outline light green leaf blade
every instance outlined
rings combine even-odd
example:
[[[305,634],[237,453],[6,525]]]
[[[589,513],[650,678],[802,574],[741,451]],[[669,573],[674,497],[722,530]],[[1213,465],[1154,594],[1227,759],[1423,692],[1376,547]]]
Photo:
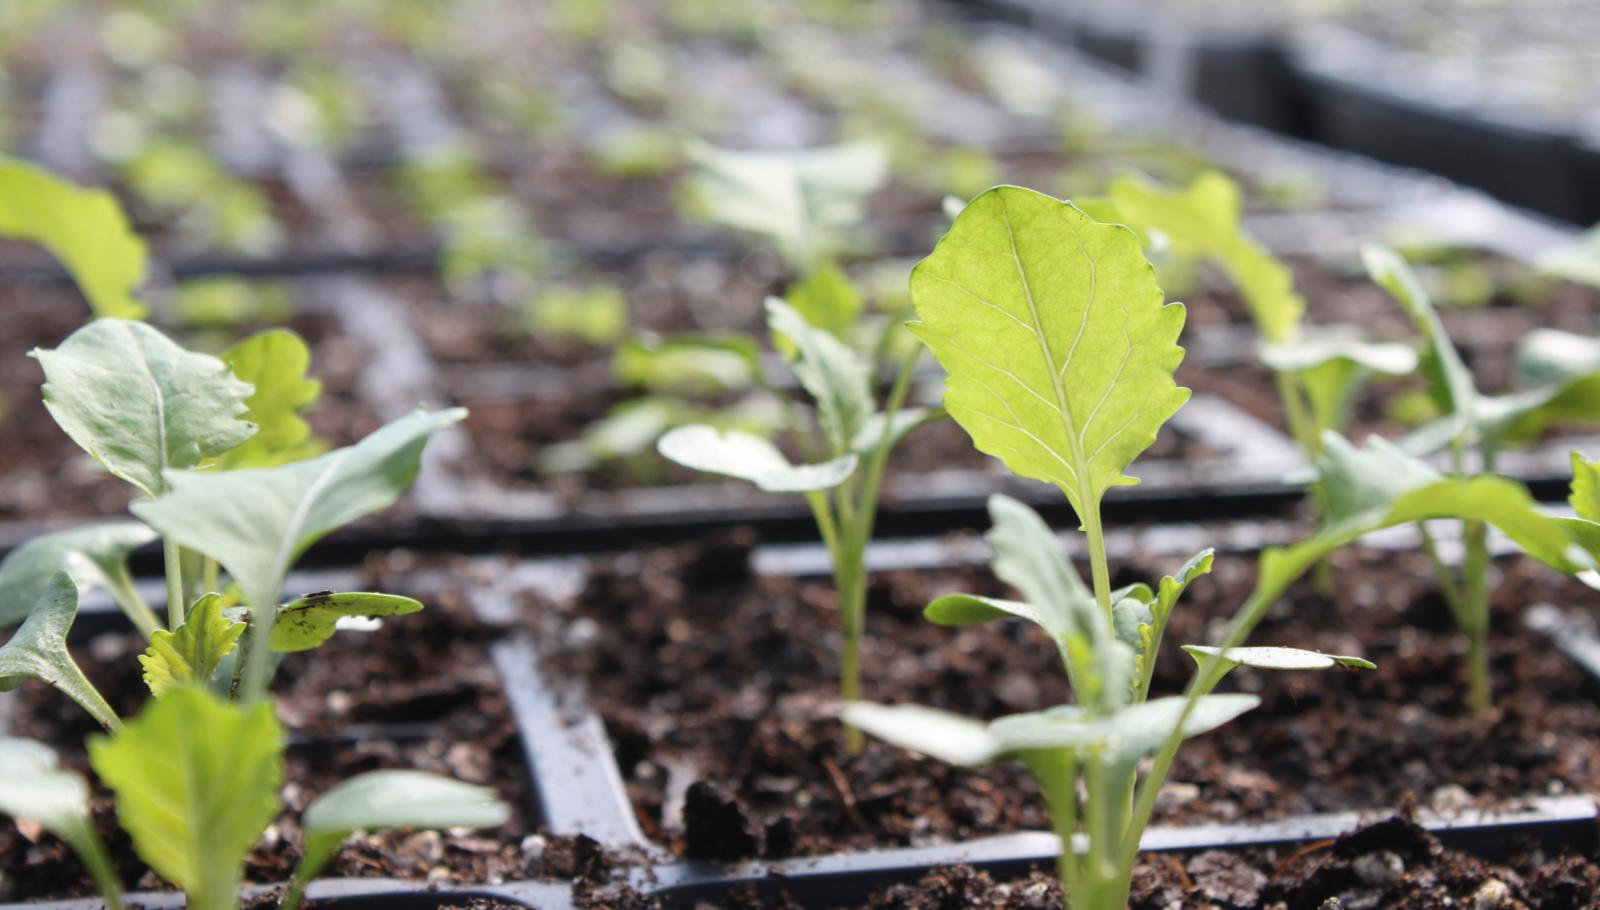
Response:
[[[887,157],[883,148],[873,141],[861,141],[794,152],[736,152],[694,142],[686,151],[693,168],[689,190],[701,210],[715,223],[767,236],[796,270],[806,272],[835,251],[840,229],[860,221],[866,198],[887,180]]]
[[[0,767],[6,770],[0,777],[0,813],[21,821],[33,821],[68,843],[86,866],[103,894],[118,895],[121,889],[102,842],[93,825],[87,783],[79,773],[59,767],[59,758],[52,749],[34,740],[6,737],[0,739]]]
[[[1384,247],[1369,245],[1362,249],[1361,256],[1369,276],[1397,299],[1423,335],[1426,347],[1420,366],[1429,383],[1432,395],[1441,410],[1457,419],[1460,433],[1475,426],[1478,395],[1474,381],[1449,337],[1437,312],[1417,275],[1399,255]]]
[[[208,593],[194,603],[181,626],[175,631],[159,630],[152,635],[150,646],[138,657],[143,669],[143,678],[153,695],[159,697],[183,685],[206,685],[225,656],[234,651],[246,624],[227,619],[222,612],[222,596],[216,593]]]
[[[846,274],[835,265],[829,264],[816,268],[791,285],[785,292],[784,299],[811,325],[823,330],[840,339],[848,339],[857,326],[864,308],[861,292]]]
[[[895,412],[893,421],[889,425],[889,446],[892,451],[913,429],[945,417],[942,408],[902,407]],[[886,424],[884,412],[874,412],[861,426],[851,443],[851,450],[863,458],[870,456],[882,444]]]
[[[887,706],[866,702],[853,702],[844,706],[840,716],[844,723],[895,746],[959,766],[980,766],[991,763],[1000,757],[1003,747],[990,731],[989,725],[945,711],[914,705]]]
[[[1241,220],[1241,194],[1238,185],[1225,175],[1211,170],[1198,176],[1186,189],[1171,192],[1134,175],[1119,176],[1109,187],[1118,214],[1132,226],[1146,232],[1157,232],[1179,255],[1215,258],[1238,288],[1264,338],[1272,343],[1294,337],[1306,307],[1303,299],[1295,292],[1292,272],[1243,231]]]
[[[163,470],[191,468],[246,441],[257,429],[242,418],[252,387],[233,377],[218,358],[186,351],[144,323],[110,318],[98,320],[74,332],[56,350],[34,350],[47,378],[42,390],[46,407],[65,432],[111,472],[154,497],[164,491]]]
[[[1110,763],[1117,765],[1135,762],[1155,751],[1168,737],[1183,714],[1186,701],[1185,696],[1169,696],[1146,702],[1126,705],[1109,714],[1089,714],[1069,707],[1000,718],[990,724],[990,730],[1004,755],[1043,749],[1067,748],[1071,749],[1102,748]],[[1225,694],[1202,696],[1183,722],[1183,737],[1190,738],[1212,730],[1259,705],[1259,698],[1253,695]]]
[[[1025,189],[999,186],[977,197],[912,275],[912,297],[921,320],[909,326],[932,350],[948,373],[944,405],[982,451],[1002,459],[1014,473],[1057,484],[1081,516],[1095,508],[1109,487],[1137,482],[1122,473],[1189,396],[1172,378],[1184,352],[1176,343],[1185,316],[1181,304],[1166,305],[1136,237],[1124,227],[1098,224],[1068,204]]]
[[[1600,225],[1590,228],[1574,240],[1548,250],[1539,256],[1536,263],[1540,270],[1547,274],[1600,288]]]
[[[115,736],[96,736],[89,741],[90,761],[100,779],[115,793],[119,821],[131,837],[139,856],[164,878],[186,891],[191,910],[225,910],[235,906],[245,856],[279,812],[278,788],[282,785],[284,737],[270,702],[260,701],[248,707],[223,700],[201,688],[183,687],[153,700]]]
[[[1375,664],[1358,656],[1326,654],[1322,652],[1279,646],[1235,647],[1224,651],[1212,646],[1184,645],[1183,650],[1202,664],[1206,658],[1220,654],[1223,662],[1230,669],[1241,666],[1255,669],[1288,671],[1326,669],[1338,666],[1353,669],[1377,669]]]
[[[1420,357],[1410,344],[1368,340],[1359,328],[1346,325],[1303,326],[1296,336],[1286,341],[1264,343],[1260,348],[1261,360],[1272,369],[1283,372],[1302,372],[1335,361],[1347,361],[1374,373],[1392,376],[1408,375],[1418,367]]]
[[[0,691],[10,691],[30,677],[53,686],[85,709],[106,729],[114,729],[121,724],[114,711],[79,669],[67,649],[66,639],[76,616],[79,592],[66,572],[59,572],[52,577],[24,622],[0,650]]]
[[[709,425],[697,424],[673,429],[661,436],[656,447],[662,456],[688,468],[748,480],[767,492],[812,492],[837,486],[852,474],[860,459],[853,453],[818,464],[794,465],[767,439],[736,430],[720,430]]]
[[[1516,378],[1521,386],[1534,387],[1561,382],[1600,371],[1600,339],[1548,328],[1536,328],[1518,340],[1514,357]]]
[[[338,620],[345,617],[382,617],[407,615],[421,611],[424,604],[409,597],[371,592],[346,592],[309,595],[279,607],[271,638],[271,646],[274,651],[287,652],[309,650],[319,646],[332,637],[337,628]]]
[[[0,626],[8,626],[23,620],[46,589],[57,572],[67,572],[81,592],[110,586],[126,577],[126,560],[132,552],[157,538],[155,532],[139,522],[122,521],[90,525],[33,538],[7,555],[0,563]]]
[[[867,364],[861,357],[828,332],[812,325],[795,309],[780,299],[769,297],[765,303],[770,331],[793,345],[795,355],[791,364],[798,380],[817,403],[821,426],[830,443],[832,452],[838,455],[848,452],[855,438],[874,411]]]
[[[82,189],[43,170],[13,159],[0,158],[0,234],[44,245],[69,270],[97,317],[140,320],[147,310],[135,293],[145,277],[147,256],[144,243],[137,236],[113,194],[102,190]]]
[[[1010,497],[996,493],[990,497],[987,504],[992,526],[984,538],[994,553],[993,569],[997,577],[1021,593],[1023,599],[1041,617],[1040,623],[1054,640],[1061,641],[1077,636],[1096,642],[1104,638],[1104,623],[1092,594],[1061,550],[1059,543],[1049,527],[1032,508]]]
[[[132,510],[142,519],[183,546],[217,559],[238,582],[249,605],[277,604],[281,581],[296,558],[323,535],[357,518],[390,506],[403,494],[417,474],[423,448],[432,433],[459,422],[467,413],[461,408],[430,413],[419,411],[390,423],[357,443],[311,460],[281,466],[218,473],[170,472],[165,477],[172,491],[154,501],[135,503]]]
[[[1579,517],[1591,522],[1600,522],[1600,460],[1590,460],[1577,451],[1571,453],[1571,461],[1573,472],[1569,502]]]
[[[221,358],[235,376],[253,387],[242,418],[258,426],[254,436],[220,456],[215,464],[223,470],[270,467],[314,456],[322,451],[323,445],[312,438],[310,427],[300,415],[320,398],[322,387],[320,381],[308,378],[311,350],[298,335],[288,329],[274,328],[254,334],[223,352]]]
[[[491,789],[424,772],[407,770],[381,770],[361,774],[340,783],[312,802],[303,815],[302,828],[312,838],[335,832],[342,837],[354,831],[401,827],[420,828],[494,827],[507,822],[511,810]]]
[[[926,606],[923,614],[926,619],[938,625],[952,627],[977,624],[999,619],[1021,618],[1049,630],[1045,616],[1029,604],[1019,601],[964,594],[952,594],[939,597]]]
[[[689,394],[710,394],[747,389],[760,378],[760,351],[755,341],[743,335],[703,333],[691,333],[663,338],[636,336],[619,345],[613,357],[613,371],[619,383],[656,392],[671,392]]]

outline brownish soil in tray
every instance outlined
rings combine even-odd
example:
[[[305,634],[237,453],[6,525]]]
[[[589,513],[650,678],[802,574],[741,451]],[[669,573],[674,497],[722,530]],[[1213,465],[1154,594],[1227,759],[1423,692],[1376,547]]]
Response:
[[[833,592],[827,582],[746,576],[737,544],[705,549],[653,550],[605,563],[547,636],[556,676],[583,679],[608,727],[622,772],[646,832],[682,851],[726,857],[754,854],[780,856],[957,839],[1048,825],[1035,787],[1015,763],[981,771],[958,770],[873,743],[858,757],[845,756],[833,711],[839,642]],[[1365,655],[1380,665],[1369,673],[1234,674],[1224,687],[1260,694],[1263,706],[1207,737],[1190,742],[1180,756],[1157,821],[1180,822],[1253,820],[1306,812],[1392,806],[1411,795],[1442,808],[1503,804],[1528,794],[1591,790],[1600,785],[1600,710],[1594,706],[1595,684],[1517,618],[1521,607],[1546,600],[1583,606],[1593,601],[1588,589],[1520,560],[1498,566],[1492,647],[1497,710],[1483,719],[1464,713],[1464,649],[1422,557],[1363,550],[1339,553],[1337,595],[1330,601],[1303,584],[1273,610],[1252,640]],[[1040,631],[1012,622],[956,630],[934,627],[919,616],[929,599],[951,591],[1003,594],[986,569],[886,573],[872,585],[863,660],[865,698],[887,702],[918,702],[983,719],[1060,704],[1069,696],[1057,656]],[[1254,559],[1224,554],[1214,575],[1195,584],[1174,618],[1158,668],[1156,693],[1176,692],[1187,680],[1192,666],[1176,645],[1213,639],[1254,583]],[[1162,558],[1119,567],[1113,584],[1152,580],[1181,561]]]
[[[353,774],[383,768],[409,768],[435,772],[491,787],[512,807],[512,819],[498,829],[456,834],[426,831],[365,833],[349,840],[322,874],[333,877],[391,877],[429,882],[488,883],[548,875],[565,879],[607,874],[615,861],[591,843],[586,847],[570,838],[523,840],[531,831],[526,773],[514,723],[486,648],[500,630],[480,622],[453,586],[418,588],[375,562],[371,588],[415,595],[428,606],[423,612],[391,620],[375,633],[342,632],[320,650],[286,656],[275,683],[280,716],[292,733],[282,794],[286,809],[251,856],[245,877],[251,882],[282,883],[300,856],[299,814],[311,800]],[[6,884],[1,900],[25,900],[93,893],[75,856],[54,836],[22,831],[8,819],[0,827],[0,877]],[[30,681],[16,695],[8,734],[36,738],[60,750],[64,763],[86,772],[83,738],[98,731],[81,710],[54,691]],[[141,640],[129,633],[107,633],[73,649],[79,664],[124,717],[131,717],[147,696],[136,659]],[[125,834],[115,824],[112,795],[96,786],[93,799],[97,822],[127,887],[137,890],[165,887],[136,856]],[[409,565],[402,553],[386,564],[401,571]]]
[[[1331,841],[1308,845],[1237,852],[1214,850],[1190,854],[1146,855],[1136,871],[1129,905],[1131,910],[1347,910],[1382,907],[1386,910],[1438,910],[1450,907],[1474,907],[1486,910],[1576,910],[1594,907],[1595,892],[1600,886],[1600,868],[1589,858],[1528,851],[1501,865],[1443,848],[1428,832],[1395,818]],[[966,865],[936,868],[914,884],[887,886],[851,910],[1055,910],[1062,906],[1061,888],[1054,876],[1039,871],[1018,880],[999,880]],[[735,896],[706,910],[796,910],[792,901],[764,902],[751,895]]]

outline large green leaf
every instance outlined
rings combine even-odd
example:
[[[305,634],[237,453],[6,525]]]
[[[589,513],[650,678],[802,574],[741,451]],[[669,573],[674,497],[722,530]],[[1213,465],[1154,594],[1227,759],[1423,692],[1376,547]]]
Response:
[[[794,465],[769,440],[737,430],[720,430],[709,425],[698,424],[674,428],[661,436],[656,447],[663,457],[689,468],[746,480],[769,492],[812,492],[837,486],[853,473],[860,458],[853,452],[821,463]]]
[[[58,689],[86,710],[107,730],[117,729],[120,719],[75,663],[68,650],[66,640],[77,613],[78,592],[70,577],[63,571],[53,575],[24,622],[0,650],[0,691],[10,691],[29,678],[42,681]]]
[[[191,468],[246,441],[257,429],[243,418],[252,386],[233,377],[224,362],[208,355],[186,351],[144,323],[109,318],[96,321],[74,332],[57,350],[34,350],[47,378],[42,390],[46,407],[68,435],[112,472],[154,497],[164,491],[163,471]]]
[[[68,573],[80,592],[127,584],[127,558],[133,551],[155,539],[157,533],[141,523],[130,520],[84,526],[33,538],[7,555],[0,563],[0,626],[9,626],[24,619],[59,571]]]
[[[689,189],[700,208],[714,222],[767,236],[792,265],[804,273],[833,253],[840,242],[837,232],[861,219],[865,198],[881,186],[887,177],[887,158],[882,146],[867,140],[793,152],[741,152],[719,149],[699,142],[690,144],[687,155],[694,167]]]
[[[14,159],[0,158],[0,234],[44,245],[67,267],[98,317],[141,319],[147,310],[135,294],[145,275],[147,254],[143,242],[136,236],[115,197],[105,190],[82,189],[47,172]]]
[[[165,475],[170,492],[153,501],[136,503],[131,507],[139,517],[181,545],[217,559],[237,581],[249,605],[276,604],[284,574],[304,550],[327,533],[355,519],[393,504],[416,477],[424,444],[434,432],[459,422],[467,413],[461,408],[430,413],[419,411],[388,424],[356,444],[310,460],[276,467],[212,473],[170,471]]]
[[[89,756],[96,774],[115,793],[118,819],[131,838],[140,857],[161,876],[186,891],[189,910],[233,910],[246,855],[279,812],[278,788],[282,785],[284,737],[271,704],[264,701],[247,706],[226,701],[201,688],[182,687],[152,701],[114,737],[96,736],[89,741]]]
[[[948,373],[944,405],[981,450],[1002,459],[1016,474],[1057,484],[1081,516],[1096,508],[1108,487],[1137,482],[1122,472],[1152,442],[1163,423],[1187,400],[1188,390],[1176,386],[1172,376],[1184,353],[1176,343],[1185,316],[1181,304],[1166,305],[1136,237],[1123,227],[1096,223],[1068,204],[1026,189],[999,186],[979,196],[963,210],[950,231],[912,273],[912,299],[921,320],[909,326],[933,351]]]
[[[159,630],[152,636],[150,646],[139,656],[145,682],[155,696],[161,696],[183,685],[206,685],[224,658],[234,650],[246,624],[227,619],[222,613],[222,596],[216,593],[208,593],[194,603],[181,626],[175,631]]]
[[[371,592],[327,592],[304,596],[279,608],[270,644],[274,651],[287,652],[309,650],[320,646],[335,633],[340,619],[347,617],[382,617],[413,614],[423,609],[422,603],[409,597]]]
[[[226,470],[275,466],[317,455],[324,447],[311,436],[311,428],[300,415],[319,398],[322,388],[320,381],[308,378],[310,351],[303,339],[289,329],[273,328],[254,334],[224,351],[221,357],[236,377],[253,386],[243,417],[257,426],[256,435],[223,454],[217,461],[218,467]]]
[[[832,334],[809,323],[797,310],[778,298],[768,298],[765,303],[770,331],[792,344],[795,353],[791,366],[801,384],[817,403],[820,423],[835,456],[850,451],[855,437],[875,410],[872,400],[868,366],[863,359]]]
[[[1235,182],[1217,171],[1202,173],[1185,189],[1171,192],[1133,175],[1118,177],[1109,188],[1118,215],[1140,230],[1157,232],[1181,255],[1213,258],[1226,270],[1246,302],[1264,338],[1270,342],[1286,341],[1295,335],[1306,306],[1294,289],[1292,272],[1257,243],[1241,228],[1241,191]]]
[[[103,844],[94,826],[89,803],[89,789],[83,777],[76,772],[60,768],[58,756],[47,746],[34,740],[0,737],[0,767],[6,770],[0,777],[0,812],[19,821],[32,821],[66,841],[88,868],[97,885],[115,910],[120,907],[120,885]]]

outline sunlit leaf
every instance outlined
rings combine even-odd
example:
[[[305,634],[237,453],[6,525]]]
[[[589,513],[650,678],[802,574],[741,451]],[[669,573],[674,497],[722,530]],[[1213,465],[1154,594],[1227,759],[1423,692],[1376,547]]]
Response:
[[[724,431],[704,424],[674,428],[660,438],[657,448],[664,457],[688,468],[746,480],[769,492],[806,492],[827,489],[842,483],[857,468],[858,456],[852,453],[818,464],[794,465],[768,440],[737,430]]]
[[[618,346],[613,358],[614,374],[620,383],[657,392],[676,392],[692,394],[715,393],[747,389],[761,377],[760,352],[756,342],[744,335],[697,333],[658,338],[633,337]]]
[[[33,538],[8,554],[0,564],[0,626],[9,626],[25,618],[58,572],[66,572],[81,592],[128,583],[127,558],[134,551],[155,539],[156,533],[140,522],[119,521],[84,526]]]
[[[153,634],[149,648],[139,656],[145,682],[155,696],[161,696],[181,686],[191,684],[206,685],[225,656],[234,650],[245,628],[244,623],[234,622],[223,616],[221,594],[208,593],[195,602],[189,610],[182,625],[175,631],[160,630]]]
[[[255,334],[224,351],[221,357],[236,377],[254,387],[242,418],[258,426],[256,435],[217,458],[218,468],[229,469],[270,467],[314,456],[323,450],[322,444],[311,437],[311,428],[300,415],[318,400],[322,387],[320,381],[308,378],[310,351],[304,340],[290,330],[275,327]]]
[[[1325,654],[1321,652],[1277,646],[1231,648],[1225,651],[1212,646],[1184,645],[1182,649],[1203,664],[1205,658],[1220,654],[1224,664],[1230,668],[1239,666],[1264,670],[1307,670],[1326,669],[1338,666],[1353,669],[1376,669],[1376,664],[1357,656]]]
[[[799,312],[779,298],[768,298],[765,304],[770,331],[790,342],[795,351],[791,366],[801,384],[817,403],[820,423],[835,453],[847,453],[856,435],[874,411],[868,366],[862,358],[832,334],[807,322]]]
[[[335,632],[340,619],[351,617],[384,617],[413,614],[423,609],[423,605],[414,599],[397,595],[367,592],[329,593],[310,595],[280,606],[272,634],[271,646],[274,651],[289,652],[313,649],[328,640]]]

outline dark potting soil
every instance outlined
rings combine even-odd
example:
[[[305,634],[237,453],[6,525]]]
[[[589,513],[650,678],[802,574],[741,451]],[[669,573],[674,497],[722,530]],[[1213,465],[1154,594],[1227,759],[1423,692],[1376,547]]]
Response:
[[[555,678],[582,679],[608,727],[618,763],[646,833],[686,854],[718,858],[812,854],[873,846],[910,845],[1049,826],[1036,790],[1019,765],[962,771],[872,742],[860,756],[846,756],[833,712],[840,637],[829,583],[748,575],[739,543],[712,545],[647,551],[603,562],[575,602],[546,607],[546,641]],[[1512,804],[1521,796],[1600,788],[1600,719],[1594,683],[1518,620],[1521,608],[1543,601],[1582,606],[1593,602],[1587,589],[1520,559],[1497,564],[1491,651],[1497,708],[1482,719],[1465,712],[1464,645],[1435,589],[1430,565],[1418,555],[1355,549],[1336,556],[1337,592],[1328,599],[1303,582],[1272,610],[1252,641],[1366,655],[1379,670],[1284,674],[1234,673],[1225,687],[1260,694],[1263,706],[1222,729],[1185,745],[1157,812],[1161,822],[1258,820],[1297,813],[1392,806],[1411,796],[1439,810]],[[921,703],[980,718],[1050,707],[1070,698],[1056,654],[1038,630],[1013,622],[950,630],[923,621],[919,611],[931,598],[952,591],[1004,595],[985,568],[880,573],[872,583],[863,656],[864,698]],[[1193,666],[1177,644],[1213,640],[1254,584],[1254,559],[1223,554],[1213,575],[1196,582],[1171,622],[1154,692],[1179,692]],[[1114,584],[1155,580],[1181,559],[1124,561],[1114,572]]]
[[[448,563],[433,566],[451,570],[437,581],[407,583],[414,561],[403,552],[369,562],[367,587],[415,596],[427,604],[422,613],[388,620],[372,633],[341,632],[319,650],[287,655],[276,679],[279,713],[291,735],[282,794],[286,809],[251,856],[245,873],[251,882],[278,883],[286,880],[300,854],[299,813],[317,796],[354,774],[385,767],[432,771],[490,787],[512,807],[512,818],[498,829],[454,834],[430,831],[385,831],[351,837],[323,873],[330,877],[389,877],[432,883],[490,883],[534,877],[603,880],[619,861],[588,839],[531,836],[526,772],[515,726],[486,648],[502,630],[480,620],[461,595],[471,571]],[[28,900],[92,893],[75,856],[55,837],[5,821],[0,827],[0,900]],[[36,738],[59,750],[66,765],[88,772],[82,741],[97,731],[81,710],[51,689],[28,682],[14,696],[7,734]],[[132,716],[147,696],[135,657],[141,641],[133,634],[107,632],[73,649],[79,665],[124,717]],[[112,795],[96,786],[93,797],[96,820],[126,886],[136,890],[165,887],[136,856],[125,834],[116,826]]]
[[[1235,852],[1214,850],[1190,854],[1146,855],[1135,872],[1129,910],[1437,910],[1456,906],[1486,910],[1577,910],[1596,907],[1596,889],[1600,889],[1600,869],[1591,858],[1567,855],[1553,857],[1536,850],[1522,853],[1503,865],[1444,848],[1429,833],[1398,817],[1335,840],[1301,846]],[[1055,910],[1062,907],[1061,887],[1053,875],[1038,871],[1018,880],[1001,880],[968,866],[937,867],[916,883],[886,887],[852,910]],[[705,910],[799,910],[792,901],[770,902],[747,895],[709,906]]]

